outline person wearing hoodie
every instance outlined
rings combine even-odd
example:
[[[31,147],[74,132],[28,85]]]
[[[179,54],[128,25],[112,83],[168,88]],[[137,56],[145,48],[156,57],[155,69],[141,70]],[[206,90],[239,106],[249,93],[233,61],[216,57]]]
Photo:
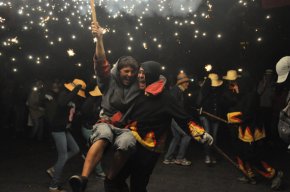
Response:
[[[161,153],[164,147],[165,140],[167,133],[170,129],[171,120],[174,119],[184,132],[191,136],[196,140],[202,143],[212,144],[213,140],[212,137],[204,131],[204,129],[195,123],[180,104],[180,103],[168,90],[164,89],[166,82],[166,78],[161,75],[161,64],[154,61],[149,61],[142,63],[138,74],[139,86],[143,94],[140,94],[135,101],[128,117],[130,123],[127,127],[133,134],[137,141],[135,152],[129,158],[125,165],[115,178],[111,180],[107,179],[104,182],[105,192],[122,192],[126,191],[137,192],[146,192],[150,177]],[[130,176],[130,190],[126,183],[126,179]]]
[[[132,56],[124,56],[120,57],[112,69],[106,57],[103,41],[103,30],[98,23],[93,22],[91,27],[93,34],[97,39],[95,54],[93,59],[95,72],[97,77],[98,85],[103,95],[101,105],[102,109],[100,113],[100,119],[98,123],[93,126],[91,140],[91,146],[87,154],[83,167],[81,176],[77,175],[72,176],[69,181],[73,192],[79,191],[83,191],[88,181],[88,177],[95,167],[101,160],[105,151],[109,151],[112,156],[111,160],[107,169],[104,170],[107,178],[112,179],[122,167],[130,154],[135,148],[136,141],[129,129],[122,129],[122,120],[125,119],[126,114],[133,102],[140,92],[137,80],[137,75],[139,68],[138,62]]]

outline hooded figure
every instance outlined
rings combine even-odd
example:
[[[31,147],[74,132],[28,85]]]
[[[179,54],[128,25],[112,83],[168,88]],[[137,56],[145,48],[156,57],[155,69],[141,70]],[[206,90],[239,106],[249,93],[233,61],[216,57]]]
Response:
[[[153,61],[149,61],[142,63],[138,75],[138,79],[140,82],[141,87],[144,91],[144,94],[140,94],[136,99],[133,107],[128,117],[131,123],[128,127],[136,139],[137,140],[136,149],[118,175],[112,180],[105,180],[105,190],[112,191],[129,191],[125,180],[130,176],[130,191],[147,191],[147,185],[153,170],[156,164],[165,141],[166,135],[170,127],[171,120],[173,117],[176,121],[186,133],[193,136],[197,140],[201,142],[211,143],[212,139],[211,136],[204,132],[204,129],[191,121],[189,116],[183,109],[178,102],[164,87],[166,80],[160,73],[160,69],[161,65],[157,62]]]
[[[153,61],[146,61],[141,64],[141,67],[144,69],[146,78],[146,85],[149,85],[153,83],[158,80],[159,80],[159,79],[161,72],[161,64],[157,62]]]

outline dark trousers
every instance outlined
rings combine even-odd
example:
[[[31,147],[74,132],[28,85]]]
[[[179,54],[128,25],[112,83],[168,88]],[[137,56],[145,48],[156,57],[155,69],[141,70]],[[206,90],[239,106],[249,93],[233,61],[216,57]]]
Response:
[[[273,130],[273,109],[269,107],[260,107],[258,114],[260,115],[258,117],[259,125],[260,126],[265,128],[267,138],[265,139],[269,140],[273,139],[277,134],[277,129],[275,125]]]
[[[267,160],[268,158],[267,150],[264,143],[265,143],[265,139],[263,139],[250,143],[244,142],[240,140],[238,146],[238,157],[240,161],[238,161],[240,168],[242,167],[247,173],[250,177],[254,177],[256,172],[265,178],[270,179],[274,177],[276,171],[275,168],[270,165]]]
[[[153,152],[145,148],[138,143],[137,142],[136,150],[129,159],[118,175],[112,180],[105,179],[104,186],[106,192],[147,192],[147,187],[151,175],[155,166],[160,155],[159,153]],[[130,175],[130,191],[127,183],[126,185],[126,180]]]

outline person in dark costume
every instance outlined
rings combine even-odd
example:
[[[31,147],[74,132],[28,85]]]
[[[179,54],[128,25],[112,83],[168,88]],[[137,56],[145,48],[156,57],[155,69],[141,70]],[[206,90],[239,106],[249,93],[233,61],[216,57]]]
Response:
[[[236,155],[238,166],[245,176],[238,178],[239,181],[244,182],[248,182],[252,184],[256,184],[257,173],[271,182],[271,189],[276,190],[280,188],[282,182],[283,172],[274,168],[266,161],[267,157],[267,152],[264,144],[266,136],[264,127],[259,127],[257,122],[258,106],[258,99],[259,97],[253,82],[249,75],[247,74],[240,78],[235,70],[230,70],[224,78],[224,79],[228,81],[228,88],[225,92],[224,97],[225,101],[224,104],[227,104],[227,117],[233,132],[232,137],[237,137],[235,139],[234,145],[236,149]]]

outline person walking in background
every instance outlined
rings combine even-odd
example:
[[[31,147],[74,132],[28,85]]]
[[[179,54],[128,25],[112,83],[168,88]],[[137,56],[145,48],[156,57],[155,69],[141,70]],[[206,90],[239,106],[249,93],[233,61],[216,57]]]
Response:
[[[44,128],[44,117],[45,113],[44,104],[44,99],[45,99],[43,91],[43,86],[44,86],[42,81],[37,81],[35,84],[32,88],[27,101],[27,105],[29,110],[29,117],[31,118],[32,126],[29,134],[29,138],[31,139],[35,138],[39,141],[43,140]]]
[[[191,161],[187,160],[185,157],[186,152],[188,148],[191,138],[191,137],[186,134],[178,125],[174,119],[172,119],[171,124],[171,129],[173,137],[171,141],[167,152],[165,155],[163,163],[166,164],[176,164],[186,166],[191,165]],[[177,76],[177,82],[175,86],[170,90],[171,95],[177,99],[180,104],[180,106],[184,107],[184,91],[188,89],[189,83],[189,79],[185,73],[179,73]],[[179,147],[176,157],[174,159],[174,155],[178,147]]]
[[[52,83],[52,91],[50,95],[49,103],[47,106],[47,121],[48,121],[52,136],[56,146],[58,156],[56,163],[52,167],[47,170],[47,172],[52,179],[49,186],[49,191],[52,192],[65,192],[61,187],[61,177],[63,170],[64,166],[69,159],[74,156],[79,152],[79,148],[76,142],[72,136],[70,132],[70,126],[72,119],[72,108],[75,107],[75,104],[77,97],[85,98],[85,93],[84,91],[86,86],[85,82],[79,79],[74,79],[73,82],[64,84],[64,89],[60,83],[56,82]]]
[[[200,90],[197,102],[201,115],[200,118],[202,124],[206,131],[207,132],[214,138],[214,143],[217,143],[217,136],[219,124],[219,121],[203,114],[202,111],[206,111],[206,112],[216,116],[218,117],[222,117],[223,116],[223,112],[222,105],[221,101],[224,89],[223,82],[224,81],[220,80],[218,74],[214,73],[210,73],[204,83]],[[211,147],[207,145],[204,146],[205,154],[205,158],[204,162],[208,165],[217,163],[216,162],[216,158],[214,154]]]

